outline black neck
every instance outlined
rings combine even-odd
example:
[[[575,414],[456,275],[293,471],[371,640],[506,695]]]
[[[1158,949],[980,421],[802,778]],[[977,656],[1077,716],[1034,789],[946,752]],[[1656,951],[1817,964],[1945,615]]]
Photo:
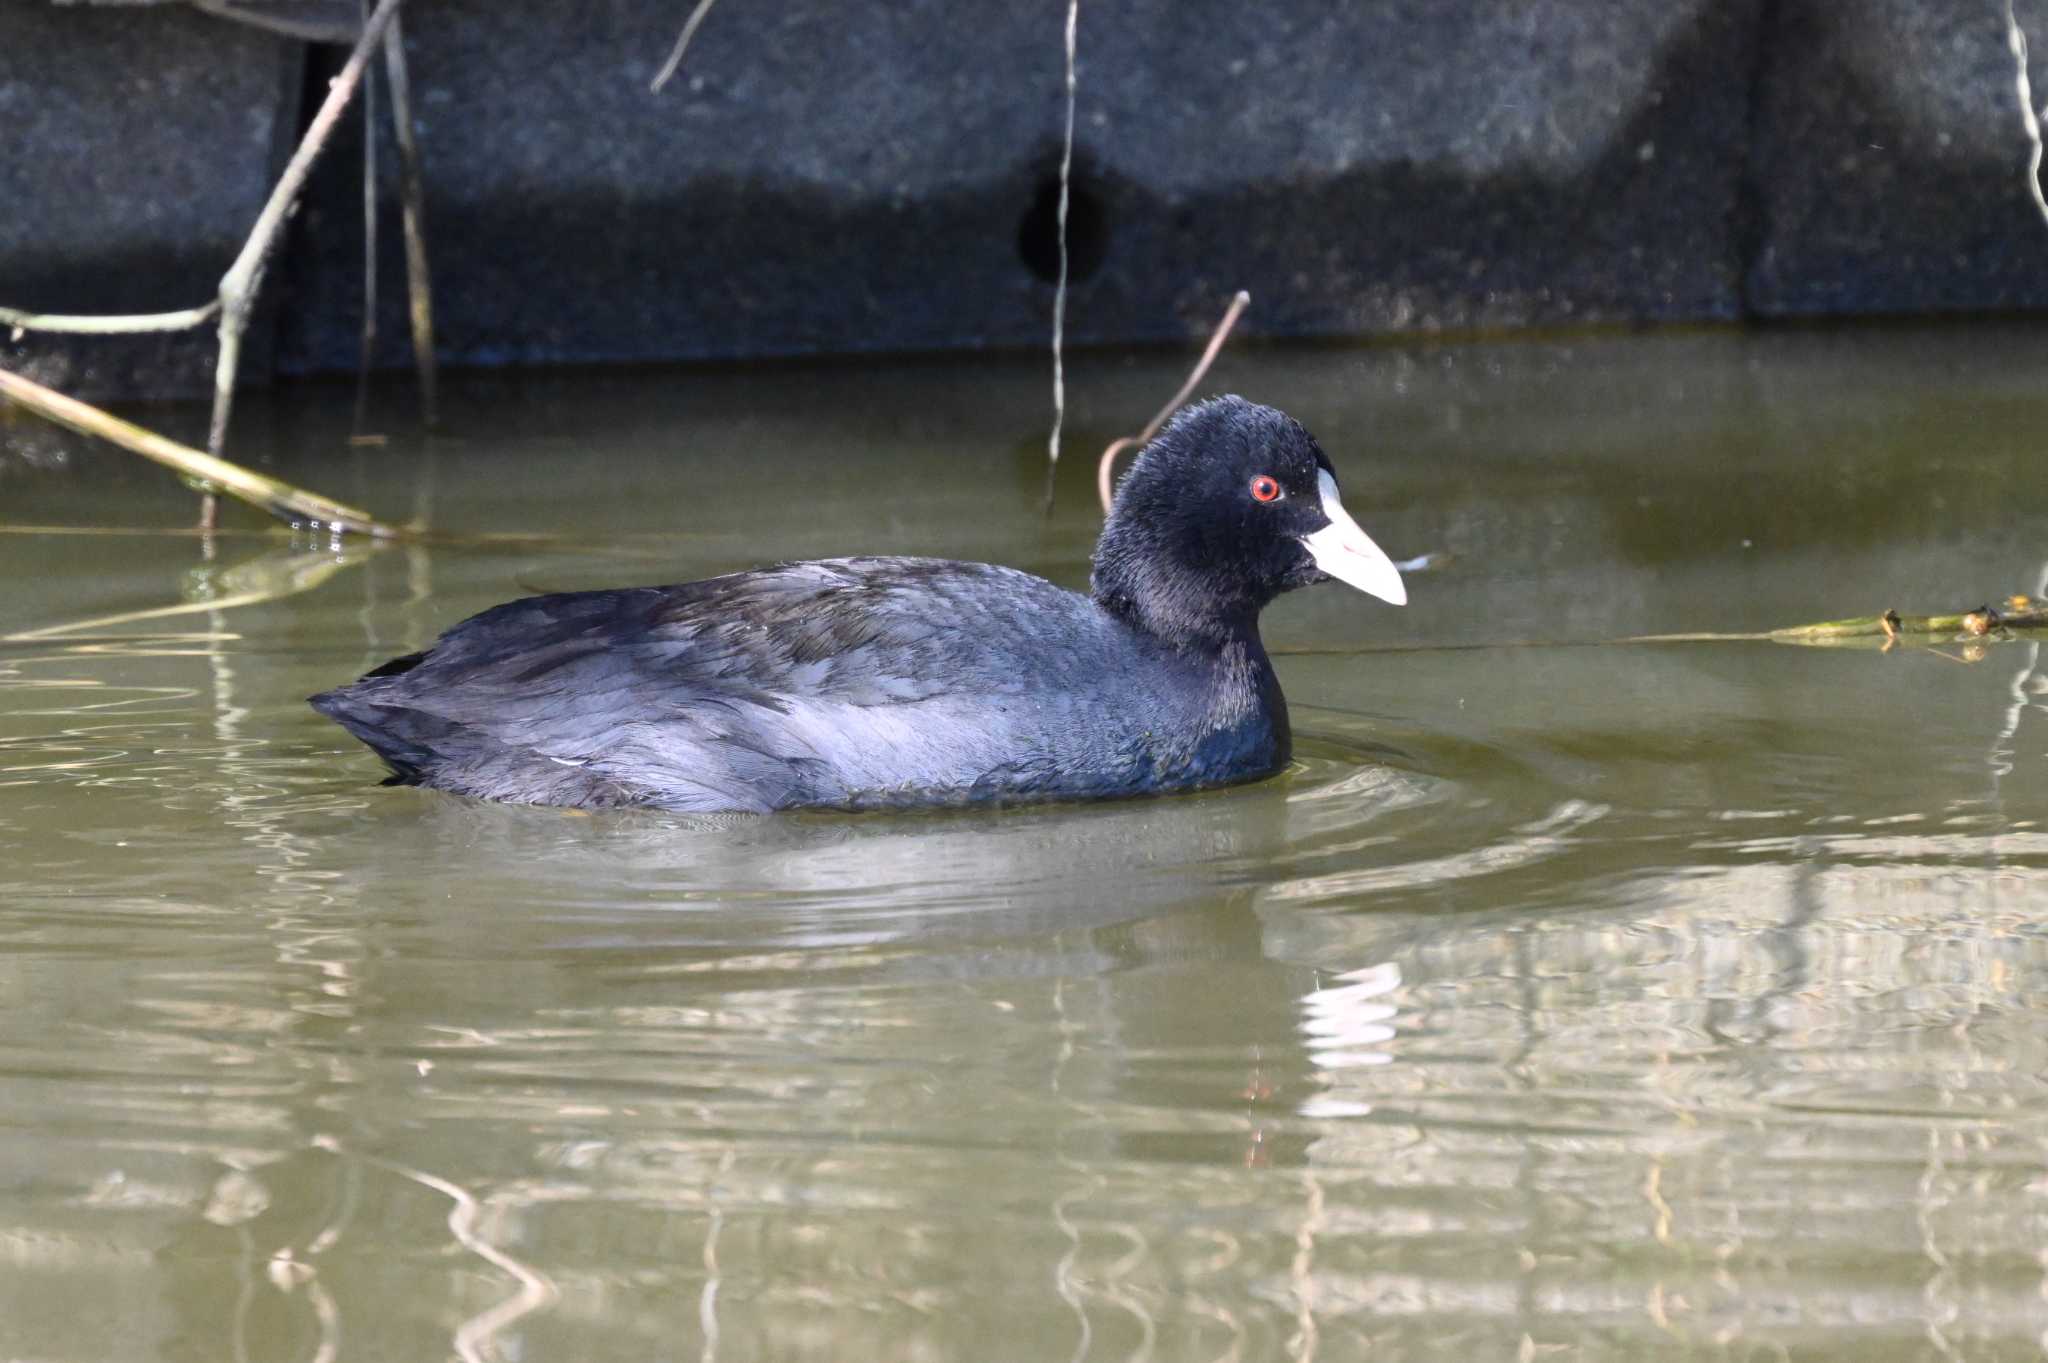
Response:
[[[1094,600],[1109,612],[1179,649],[1214,652],[1233,644],[1245,644],[1260,655],[1256,616],[1267,601],[1256,597],[1230,576],[1181,563],[1128,525],[1113,524],[1106,529],[1093,561],[1092,586]]]

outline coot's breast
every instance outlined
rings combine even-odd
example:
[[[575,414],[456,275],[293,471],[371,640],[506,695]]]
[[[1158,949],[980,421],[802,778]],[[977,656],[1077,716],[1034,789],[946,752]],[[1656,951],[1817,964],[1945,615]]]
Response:
[[[686,810],[870,807],[1135,794],[1263,776],[1286,761],[1285,713],[1263,656],[1210,660],[1167,647],[1080,596],[1013,569],[921,559],[871,558],[801,563],[672,587],[551,595],[506,604],[460,623],[429,649],[313,701],[383,755],[398,779],[496,799],[580,805],[647,804]]]

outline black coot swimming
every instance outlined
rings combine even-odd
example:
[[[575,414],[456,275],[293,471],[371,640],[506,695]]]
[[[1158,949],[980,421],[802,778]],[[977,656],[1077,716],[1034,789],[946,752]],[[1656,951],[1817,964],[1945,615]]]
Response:
[[[1239,782],[1273,774],[1290,759],[1287,707],[1257,631],[1257,613],[1282,591],[1334,578],[1395,604],[1406,602],[1399,571],[1344,510],[1331,464],[1306,429],[1283,413],[1230,395],[1185,408],[1137,458],[1121,486],[1093,559],[1092,597],[1003,566],[903,557],[868,557],[793,563],[674,586],[543,595],[498,606],[456,625],[425,651],[398,658],[310,702],[374,749],[401,782],[499,800],[587,807],[642,805],[682,811],[882,808],[1144,795]]]

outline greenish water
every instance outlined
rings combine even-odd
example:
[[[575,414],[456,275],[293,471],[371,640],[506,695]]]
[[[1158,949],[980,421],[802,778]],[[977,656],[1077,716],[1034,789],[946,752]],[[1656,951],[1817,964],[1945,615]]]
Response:
[[[332,494],[451,531],[555,532],[562,542],[396,548],[345,561],[235,514],[210,563],[184,526],[191,498],[157,470],[15,418],[0,438],[0,1358],[31,1360],[999,1360],[2039,1358],[2048,1329],[2048,674],[2034,646],[1827,650],[1747,642],[1590,646],[1641,631],[1749,631],[1845,614],[1946,609],[2044,585],[2048,334],[1963,329],[1757,338],[1699,335],[1405,351],[1235,354],[1216,381],[1299,414],[1331,449],[1358,519],[1396,556],[1448,551],[1399,612],[1333,586],[1296,594],[1267,615],[1301,749],[1285,778],[1190,799],[993,813],[713,820],[505,808],[378,786],[375,761],[300,699],[522,591],[689,579],[788,556],[905,551],[995,559],[1080,584],[1095,529],[1091,456],[1176,386],[1183,358],[1081,358],[1055,514],[1041,518],[1044,367],[1006,362],[464,380],[431,447],[393,397],[385,447],[348,446],[346,392],[294,389],[244,411],[240,453]],[[203,412],[146,414],[191,434]]]

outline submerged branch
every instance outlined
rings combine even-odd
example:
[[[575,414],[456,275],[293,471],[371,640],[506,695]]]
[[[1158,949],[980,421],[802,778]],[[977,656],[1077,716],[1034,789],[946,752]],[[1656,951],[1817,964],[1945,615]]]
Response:
[[[2048,607],[2024,595],[2009,597],[2002,607],[1980,606],[1972,610],[1941,614],[1902,616],[1891,609],[1879,616],[1830,621],[1773,630],[1766,636],[1775,642],[1820,644],[1877,638],[1889,641],[1910,636],[1937,636],[1976,638],[1999,635],[2002,631],[2048,629]]]
[[[2000,608],[1987,605],[1956,613],[1903,616],[1890,609],[1883,614],[1752,632],[1684,632],[1627,636],[1603,640],[1479,639],[1432,643],[1402,643],[1353,647],[1267,645],[1272,656],[1362,656],[1367,654],[1514,649],[1588,648],[1621,645],[1693,643],[1775,643],[1795,645],[1856,647],[1878,644],[1887,652],[1910,638],[1918,646],[1956,661],[1973,662],[1984,656],[1983,643],[2014,639],[2018,634],[2048,629],[2048,600],[2013,594]],[[1961,656],[1945,652],[1934,645],[1949,642],[1966,643]]]
[[[1098,493],[1102,509],[1107,515],[1113,501],[1113,478],[1115,461],[1126,449],[1142,446],[1150,441],[1167,420],[1189,397],[1208,371],[1237,321],[1251,300],[1248,291],[1240,290],[1233,297],[1225,313],[1217,325],[1202,355],[1180,388],[1136,436],[1121,438],[1106,448],[1098,462]]]
[[[376,520],[367,512],[296,487],[190,447],[5,370],[0,370],[0,396],[65,427],[112,442],[228,494],[291,524],[316,524],[338,530],[388,538],[405,538],[407,532]]]
[[[1764,642],[1816,646],[1857,646],[1880,641],[1887,651],[1905,639],[1927,646],[1937,642],[1963,642],[2009,638],[2016,632],[2048,629],[2048,605],[2022,594],[2006,598],[2002,606],[1981,605],[1970,611],[1906,616],[1889,609],[1879,615],[1827,621],[1754,632],[1685,632],[1628,636],[1599,642],[1614,644],[1648,644],[1702,642]]]

